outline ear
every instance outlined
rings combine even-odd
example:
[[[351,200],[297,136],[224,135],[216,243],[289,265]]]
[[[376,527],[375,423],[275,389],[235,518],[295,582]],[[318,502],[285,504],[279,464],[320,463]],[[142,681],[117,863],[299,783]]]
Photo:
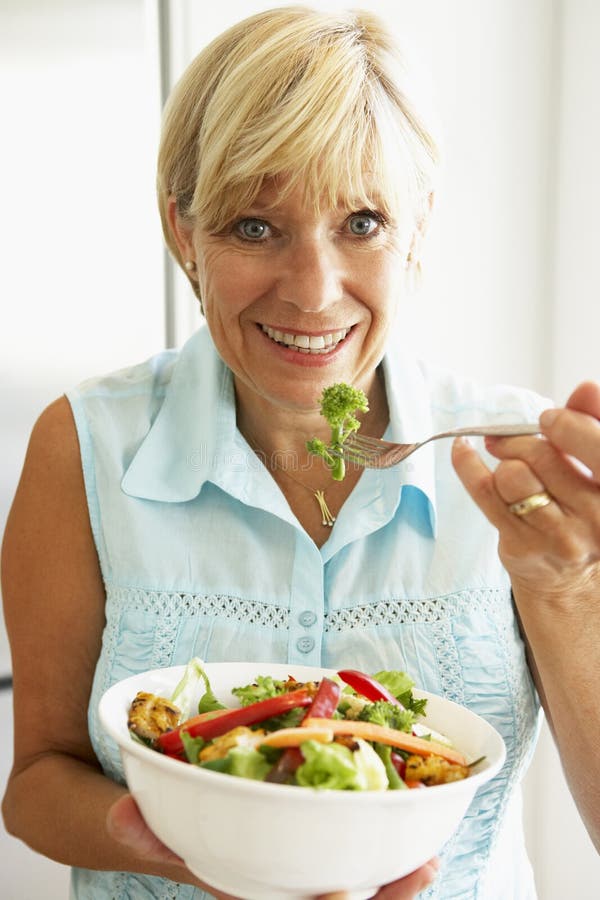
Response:
[[[178,249],[180,257],[183,263],[189,260],[195,260],[195,252],[193,242],[193,226],[179,215],[177,208],[177,200],[172,194],[168,199],[167,214],[170,229],[174,240]]]

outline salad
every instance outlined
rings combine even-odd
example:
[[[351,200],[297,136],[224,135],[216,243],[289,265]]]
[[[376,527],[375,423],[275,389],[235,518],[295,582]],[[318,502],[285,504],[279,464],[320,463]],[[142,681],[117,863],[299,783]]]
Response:
[[[289,676],[285,681],[259,675],[253,683],[231,689],[241,706],[228,709],[215,697],[201,659],[192,658],[170,699],[140,691],[131,703],[127,722],[131,736],[156,751],[189,764],[238,777],[322,789],[353,790],[398,790],[428,787],[464,779],[478,760],[470,764],[445,736],[420,723],[428,700],[413,697],[413,680],[402,671],[383,671],[371,676],[356,670],[341,670],[334,676],[311,682],[300,682]],[[198,696],[199,681],[204,691],[194,709],[190,698]]]

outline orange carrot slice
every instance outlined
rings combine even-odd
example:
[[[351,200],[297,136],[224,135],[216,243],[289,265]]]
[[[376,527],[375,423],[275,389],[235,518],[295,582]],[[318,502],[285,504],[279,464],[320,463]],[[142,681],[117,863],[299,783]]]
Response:
[[[198,714],[184,721],[181,725],[185,726],[185,730],[189,730],[189,727],[202,722],[217,718],[232,711],[226,707],[225,709],[217,709]]]
[[[363,721],[313,718],[305,720],[304,728],[328,728],[335,734],[342,734],[377,742],[397,747],[408,752],[417,754],[425,757],[434,755],[442,757],[449,762],[465,766],[467,765],[464,756],[452,748],[440,743],[423,739],[410,734],[383,726]]]
[[[261,738],[256,742],[259,744],[274,747],[297,747],[306,740],[313,740],[324,743],[328,743],[333,741],[334,735],[332,728],[318,725],[304,726],[302,726],[282,729],[272,732]],[[326,723],[331,723],[329,719],[321,720]]]

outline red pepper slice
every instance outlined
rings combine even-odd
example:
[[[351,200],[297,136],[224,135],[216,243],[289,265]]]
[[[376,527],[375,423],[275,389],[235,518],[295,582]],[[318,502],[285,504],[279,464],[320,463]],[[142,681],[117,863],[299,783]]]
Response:
[[[308,689],[303,688],[298,690],[281,694],[238,709],[233,709],[214,718],[207,719],[205,716],[189,719],[177,728],[158,737],[156,742],[159,749],[170,756],[180,756],[183,750],[181,735],[183,730],[193,737],[201,737],[206,740],[210,740],[223,734],[236,727],[252,725],[295,708],[310,706],[313,701],[313,697]]]
[[[404,709],[404,707],[396,697],[384,686],[371,676],[356,670],[342,670],[337,673],[340,678],[357,692],[372,702],[383,700],[398,706]]]
[[[340,686],[329,678],[323,678],[320,684],[311,706],[304,716],[302,721],[310,717],[331,718],[337,708],[341,692]],[[291,747],[286,749],[268,774],[265,780],[274,783],[286,783],[304,761],[300,748]]]
[[[341,694],[341,688],[337,683],[328,678],[323,678],[320,683],[311,706],[304,716],[303,720],[309,718],[331,718],[335,712],[337,708]]]

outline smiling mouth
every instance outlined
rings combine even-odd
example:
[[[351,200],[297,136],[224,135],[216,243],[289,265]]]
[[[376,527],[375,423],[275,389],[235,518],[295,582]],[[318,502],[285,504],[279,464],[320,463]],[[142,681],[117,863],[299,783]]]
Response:
[[[279,331],[262,324],[262,331],[273,341],[295,351],[306,354],[321,355],[331,352],[345,339],[352,328],[346,328],[320,335],[297,334]]]

